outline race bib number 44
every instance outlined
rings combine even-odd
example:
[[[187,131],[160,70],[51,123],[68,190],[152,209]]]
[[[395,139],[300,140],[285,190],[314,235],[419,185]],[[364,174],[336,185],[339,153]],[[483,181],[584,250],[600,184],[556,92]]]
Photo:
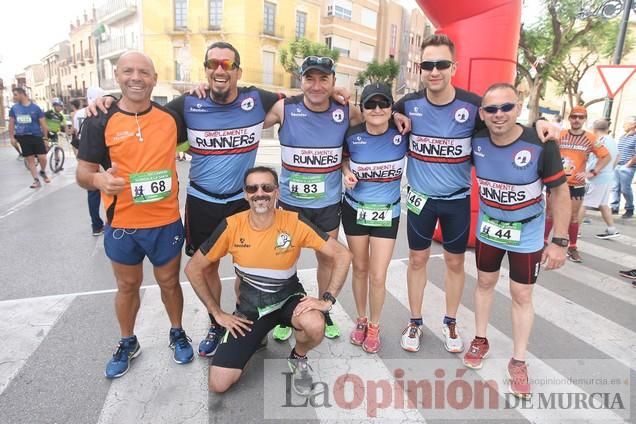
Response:
[[[357,209],[357,224],[359,225],[375,227],[390,227],[392,224],[392,206],[384,204],[360,204]]]
[[[325,194],[325,175],[312,175],[292,174],[290,178],[289,187],[292,196],[296,198],[305,200],[322,198]]]
[[[145,203],[156,202],[165,199],[171,194],[172,182],[172,174],[170,170],[162,170],[147,172],[130,174],[130,183],[131,191],[134,203]]]
[[[514,246],[519,245],[521,234],[522,224],[518,222],[511,223],[498,221],[484,215],[480,229],[480,236],[491,241],[502,244]]]

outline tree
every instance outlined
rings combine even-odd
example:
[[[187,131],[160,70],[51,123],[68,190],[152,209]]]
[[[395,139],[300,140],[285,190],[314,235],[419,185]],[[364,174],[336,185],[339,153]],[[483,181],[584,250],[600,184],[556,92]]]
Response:
[[[390,58],[383,63],[380,63],[375,59],[367,65],[367,69],[359,73],[356,80],[355,85],[362,87],[368,83],[374,83],[378,82],[391,86],[393,81],[399,75],[399,64],[394,59]]]
[[[527,82],[530,90],[529,99],[529,121],[533,122],[539,117],[539,105],[540,97],[549,79],[554,76],[555,70],[566,58],[573,48],[580,45],[586,40],[594,41],[591,36],[604,25],[603,19],[593,14],[589,16],[580,15],[582,2],[578,0],[542,0],[547,11],[539,22],[527,28],[522,25],[519,46],[518,72]],[[587,0],[587,5],[594,10],[598,9],[603,0]]]
[[[281,64],[286,71],[298,79],[300,79],[300,65],[303,59],[308,56],[331,57],[336,63],[340,52],[337,50],[331,49],[325,44],[311,41],[305,38],[300,38],[290,43],[286,48],[282,48],[279,52]]]

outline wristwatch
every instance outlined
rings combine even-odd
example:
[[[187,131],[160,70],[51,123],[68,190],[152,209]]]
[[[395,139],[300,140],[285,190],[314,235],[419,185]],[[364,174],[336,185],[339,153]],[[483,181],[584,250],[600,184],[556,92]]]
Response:
[[[553,237],[551,240],[551,242],[561,247],[568,247],[569,245],[569,239],[567,238]]]
[[[322,300],[328,301],[332,303],[332,307],[336,302],[336,298],[329,292],[324,292],[323,297],[322,295]]]

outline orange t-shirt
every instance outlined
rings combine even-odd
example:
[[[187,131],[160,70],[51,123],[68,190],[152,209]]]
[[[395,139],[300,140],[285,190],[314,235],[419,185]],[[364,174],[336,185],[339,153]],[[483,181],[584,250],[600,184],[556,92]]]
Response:
[[[576,174],[585,171],[589,153],[595,154],[599,159],[609,155],[609,152],[593,133],[586,131],[579,135],[574,135],[568,130],[562,130],[558,143],[563,164],[563,168],[567,178],[568,185],[576,187],[580,187],[585,186],[585,180],[581,181],[575,179]]]
[[[320,250],[328,239],[328,235],[316,227],[308,220],[296,212],[277,209],[274,224],[265,230],[254,230],[249,221],[249,210],[232,215],[226,218],[200,247],[201,252],[212,262],[217,261],[228,253],[232,256],[237,275],[244,281],[263,291],[276,291],[285,284],[295,279],[296,273],[296,266],[302,247]]]
[[[129,187],[117,195],[111,196],[101,193],[108,221],[112,227],[136,229],[157,227],[169,224],[179,219],[178,190],[179,186],[175,162],[175,149],[177,144],[186,139],[184,128],[179,117],[157,104],[152,103],[150,109],[137,114],[125,112],[113,104],[108,113],[89,118],[83,123],[78,157],[83,160],[101,165],[105,169],[111,168],[113,162],[117,164],[117,175],[125,178]]]

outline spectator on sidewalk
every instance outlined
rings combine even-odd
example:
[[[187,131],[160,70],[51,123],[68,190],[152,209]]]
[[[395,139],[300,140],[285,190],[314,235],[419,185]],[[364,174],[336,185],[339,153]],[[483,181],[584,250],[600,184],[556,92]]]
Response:
[[[611,203],[612,214],[618,214],[620,206],[620,197],[623,196],[625,200],[625,213],[621,216],[624,218],[632,218],[634,210],[632,184],[636,168],[636,115],[626,117],[623,127],[625,132],[619,139],[617,144],[618,150],[618,160],[616,168],[614,170],[614,178],[612,190]]]

